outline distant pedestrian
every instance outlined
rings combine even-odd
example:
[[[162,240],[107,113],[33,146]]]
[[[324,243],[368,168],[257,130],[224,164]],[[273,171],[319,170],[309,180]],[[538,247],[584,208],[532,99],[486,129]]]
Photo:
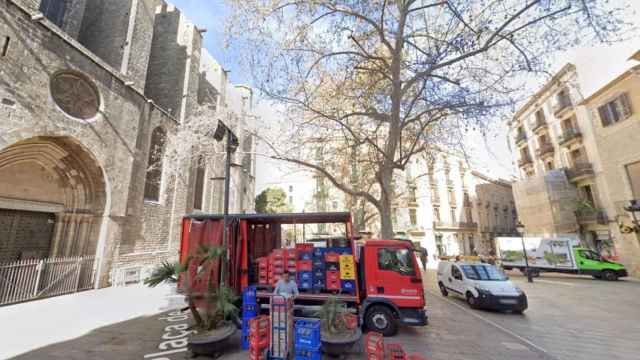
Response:
[[[427,249],[422,246],[420,246],[419,249],[419,253],[420,259],[422,263],[423,269],[425,272],[427,269],[428,253]]]
[[[274,295],[285,296],[283,297],[289,298],[294,297],[299,295],[299,293],[296,282],[292,279],[290,279],[288,272],[285,272],[277,282],[274,291]]]

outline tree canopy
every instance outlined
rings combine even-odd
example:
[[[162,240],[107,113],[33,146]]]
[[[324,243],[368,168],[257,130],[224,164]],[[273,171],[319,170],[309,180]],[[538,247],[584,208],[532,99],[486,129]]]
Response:
[[[256,198],[255,203],[255,209],[257,213],[267,213],[271,214],[276,213],[283,213],[292,212],[293,210],[287,199],[287,194],[281,187],[269,187],[261,192]]]
[[[273,157],[309,168],[323,175],[335,186],[349,195],[362,198],[379,211],[381,237],[392,237],[391,208],[397,195],[393,182],[397,172],[404,170],[414,157],[429,158],[435,152],[446,151],[463,145],[459,132],[469,127],[483,129],[491,120],[504,120],[523,97],[524,79],[532,74],[547,73],[552,56],[577,44],[599,41],[614,41],[626,26],[622,19],[625,9],[622,2],[587,0],[451,0],[445,1],[401,0],[231,0],[235,14],[230,24],[241,24],[231,38],[248,51],[244,57],[252,70],[257,86],[264,94],[286,106],[287,131],[265,141],[270,144]],[[357,172],[358,181],[352,181],[353,176],[345,176],[345,163],[337,158],[347,158],[357,166],[346,171],[352,175]],[[322,160],[317,157],[318,149],[323,152]]]

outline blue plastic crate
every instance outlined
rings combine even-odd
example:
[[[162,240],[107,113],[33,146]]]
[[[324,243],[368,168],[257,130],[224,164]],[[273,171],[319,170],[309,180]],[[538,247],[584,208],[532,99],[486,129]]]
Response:
[[[313,277],[313,273],[311,272],[304,271],[298,273],[298,279],[300,282],[305,281],[311,281]]]
[[[302,260],[304,261],[313,259],[313,252],[311,251],[299,251],[298,254],[298,260]]]
[[[315,277],[312,284],[314,290],[315,289],[323,289],[326,287],[324,279],[315,279]]]
[[[247,350],[250,348],[250,344],[249,335],[247,334],[242,334],[241,337],[241,346],[243,350]]]
[[[345,291],[351,292],[355,292],[355,289],[356,285],[355,280],[341,280],[341,289]]]
[[[312,281],[310,280],[300,281],[299,288],[302,289],[311,289],[313,288]]]
[[[316,258],[324,258],[324,255],[326,251],[326,248],[318,247],[317,247],[313,249],[313,257]]]
[[[326,277],[326,272],[323,268],[322,270],[318,269],[319,270],[314,270],[312,273],[313,278],[316,279],[325,279]]]
[[[243,305],[256,305],[257,303],[256,292],[257,290],[255,286],[247,286],[243,291],[242,297]]]
[[[320,320],[316,319],[296,319],[294,326],[294,346],[296,350],[304,350],[319,351],[321,343],[320,338]]]
[[[352,249],[349,247],[329,247],[328,249],[327,247],[327,252],[331,252],[340,254],[341,255],[352,255]]]
[[[245,313],[257,313],[258,308],[256,304],[243,304],[242,308],[242,312]]]
[[[322,360],[322,356],[320,350],[314,351],[304,349],[300,349],[300,350],[296,349],[294,360]]]

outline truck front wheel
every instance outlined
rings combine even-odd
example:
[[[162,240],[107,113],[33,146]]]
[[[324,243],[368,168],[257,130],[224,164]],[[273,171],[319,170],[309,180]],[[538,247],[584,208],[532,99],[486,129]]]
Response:
[[[365,325],[369,330],[378,332],[382,334],[386,337],[392,336],[396,334],[398,329],[397,321],[396,320],[392,313],[387,307],[378,305],[370,308],[367,312],[365,318]]]
[[[602,274],[602,278],[608,281],[614,281],[618,280],[618,276],[617,275],[614,271],[610,270],[603,270],[601,274]]]

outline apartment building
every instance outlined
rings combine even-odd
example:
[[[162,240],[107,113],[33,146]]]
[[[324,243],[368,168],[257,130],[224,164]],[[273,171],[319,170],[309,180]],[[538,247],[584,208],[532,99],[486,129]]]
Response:
[[[398,199],[394,212],[394,231],[407,235],[411,240],[420,242],[429,252],[434,260],[439,256],[454,255],[472,255],[476,254],[489,255],[495,252],[495,237],[514,235],[517,216],[510,182],[492,178],[470,168],[466,162],[455,156],[447,156],[443,154],[433,161],[415,160],[406,171],[406,185],[398,184],[400,189],[405,188],[404,195]],[[433,261],[431,266],[436,266],[437,261]]]
[[[591,118],[595,136],[595,144],[602,160],[599,168],[603,171],[595,175],[600,184],[599,211],[610,215],[610,230],[619,259],[637,276],[640,274],[640,224],[634,221],[633,214],[624,208],[629,208],[631,199],[640,201],[640,65],[635,65],[584,100],[581,104],[586,107]],[[640,62],[640,51],[632,58]],[[636,212],[636,218],[640,218],[640,213]]]
[[[514,195],[519,217],[529,235],[550,236],[558,235],[578,237],[585,246],[601,250],[603,254],[615,258],[619,256],[628,265],[635,263],[625,253],[633,254],[638,248],[637,241],[631,246],[619,232],[621,217],[628,217],[622,209],[622,203],[638,196],[632,190],[637,177],[635,161],[640,150],[640,134],[637,130],[634,109],[640,109],[634,102],[637,90],[637,65],[586,99],[580,87],[579,76],[589,76],[578,73],[574,65],[568,63],[522,107],[508,124],[511,145],[517,155],[516,159],[520,180],[514,184]]]

